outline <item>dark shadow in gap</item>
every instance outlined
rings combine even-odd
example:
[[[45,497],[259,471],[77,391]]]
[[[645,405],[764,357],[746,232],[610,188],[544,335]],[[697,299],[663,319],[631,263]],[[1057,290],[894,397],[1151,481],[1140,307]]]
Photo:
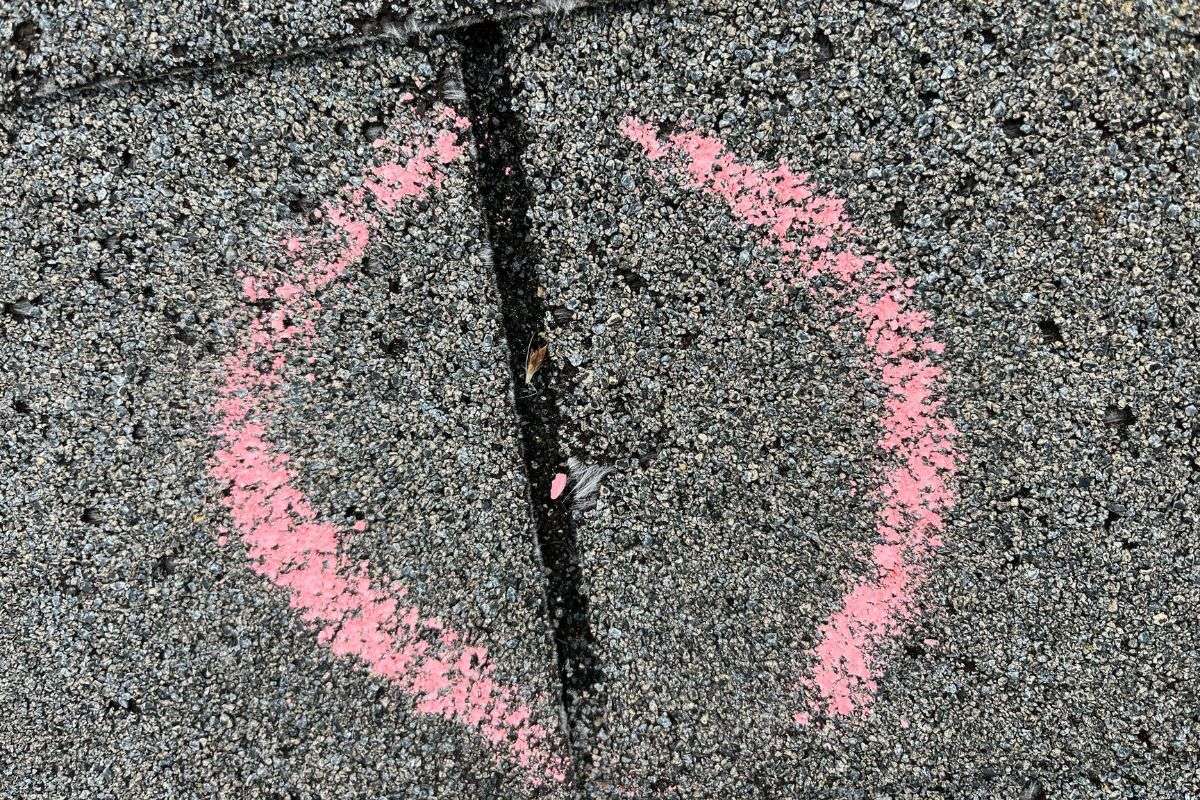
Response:
[[[491,21],[466,28],[457,35],[463,49],[463,79],[477,151],[477,182],[492,249],[524,461],[531,497],[538,551],[546,576],[546,599],[577,781],[582,783],[590,766],[590,747],[582,740],[593,726],[604,704],[599,694],[603,681],[590,624],[588,599],[583,590],[575,528],[568,503],[550,501],[551,481],[566,461],[558,436],[561,418],[557,403],[541,376],[526,386],[525,373],[527,353],[540,346],[546,309],[538,294],[540,254],[530,239],[528,212],[530,197],[523,165],[524,132],[522,118],[513,110],[506,41],[501,27]]]

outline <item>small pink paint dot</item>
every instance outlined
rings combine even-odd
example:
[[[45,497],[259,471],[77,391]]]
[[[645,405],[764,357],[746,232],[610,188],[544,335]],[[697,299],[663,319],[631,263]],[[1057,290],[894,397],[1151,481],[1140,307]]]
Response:
[[[367,530],[368,524],[366,520],[357,520],[352,526],[355,531],[360,532]]]
[[[902,729],[909,729],[910,724],[907,718],[902,718],[899,720],[899,724]]]
[[[228,543],[228,537],[227,533],[223,532],[219,533],[216,539],[216,543],[219,547],[224,548]]]
[[[568,476],[562,472],[556,474],[552,480],[550,491],[550,499],[555,500],[561,496],[567,484]]]

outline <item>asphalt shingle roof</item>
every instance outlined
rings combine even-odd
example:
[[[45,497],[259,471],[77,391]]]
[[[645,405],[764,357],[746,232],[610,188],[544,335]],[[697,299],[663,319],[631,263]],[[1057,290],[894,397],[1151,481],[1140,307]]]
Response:
[[[575,7],[527,3],[267,3],[250,6],[7,3],[0,17],[0,552],[0,797],[505,798],[1194,798],[1199,796],[1200,398],[1200,35],[1194,3],[819,2],[688,0]]]

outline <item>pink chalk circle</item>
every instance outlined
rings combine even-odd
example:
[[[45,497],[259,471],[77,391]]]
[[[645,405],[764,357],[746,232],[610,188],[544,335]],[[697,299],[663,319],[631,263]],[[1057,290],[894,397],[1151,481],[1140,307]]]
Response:
[[[289,378],[289,364],[311,360],[319,292],[364,258],[387,215],[423,198],[441,185],[445,167],[465,152],[459,138],[468,122],[446,108],[436,120],[444,124],[403,145],[386,138],[375,143],[377,161],[361,174],[361,186],[348,185],[322,206],[316,221],[293,231],[282,243],[290,268],[240,276],[246,304],[269,300],[271,309],[257,314],[245,328],[235,349],[225,359],[213,412],[216,449],[209,472],[220,487],[236,533],[246,547],[250,569],[287,593],[291,608],[318,630],[317,641],[336,655],[356,659],[372,674],[387,680],[414,699],[414,712],[448,719],[478,733],[495,755],[522,766],[531,784],[564,781],[566,762],[556,751],[548,731],[535,721],[527,690],[500,681],[486,649],[468,632],[456,630],[407,601],[404,586],[380,582],[369,563],[350,560],[339,547],[350,533],[321,518],[296,481],[298,465],[271,440],[272,427],[281,412],[281,397]],[[355,531],[366,530],[365,519],[350,526]]]
[[[887,390],[877,443],[880,466],[876,479],[875,543],[866,578],[851,578],[836,610],[818,629],[819,641],[805,661],[811,665],[798,681],[804,707],[793,715],[794,721],[805,726],[819,719],[867,713],[877,690],[885,645],[904,631],[917,612],[916,595],[928,575],[955,497],[951,485],[960,461],[954,424],[942,413],[945,372],[938,362],[945,347],[929,333],[933,321],[926,312],[912,308],[914,281],[903,279],[889,262],[856,252],[852,241],[858,232],[845,215],[844,200],[820,193],[807,174],[793,172],[785,162],[767,171],[738,160],[719,140],[686,130],[661,138],[656,127],[629,116],[622,121],[621,130],[662,173],[675,175],[687,186],[725,202],[735,218],[781,252],[784,269],[767,285],[782,288],[798,286],[818,277],[830,278],[826,293],[859,321],[872,368],[866,378],[878,379]]]

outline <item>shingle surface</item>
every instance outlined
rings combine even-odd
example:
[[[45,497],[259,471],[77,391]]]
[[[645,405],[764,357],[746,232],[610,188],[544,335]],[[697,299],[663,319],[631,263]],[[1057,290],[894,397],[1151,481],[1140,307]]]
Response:
[[[272,58],[298,51],[334,47],[362,39],[392,36],[402,40],[418,32],[458,26],[475,20],[528,14],[557,13],[584,3],[547,0],[418,0],[395,2],[376,0],[272,0],[250,3],[222,0],[202,3],[162,0],[146,3],[110,2],[106,0],[73,0],[69,2],[45,2],[41,0],[6,0],[0,4],[0,107],[97,81],[154,76],[174,70],[252,59]]]
[[[556,3],[166,5],[8,4],[0,21],[0,527],[0,595],[0,797],[505,798],[1199,798],[1200,443],[1200,58],[1194,2],[1057,3],[680,0],[555,11]],[[545,341],[548,360],[511,388],[510,369]],[[576,764],[568,762],[560,714],[570,714]],[[435,30],[498,17],[455,39]]]
[[[3,366],[0,512],[6,612],[0,624],[0,796],[17,798],[318,797],[353,798],[527,796],[529,772],[485,745],[477,730],[415,709],[420,698],[367,672],[361,658],[333,656],[331,648],[367,653],[353,641],[355,614],[327,627],[325,647],[300,612],[317,614],[312,587],[280,588],[317,557],[271,572],[264,560],[325,529],[299,526],[307,518],[340,531],[340,557],[402,603],[487,647],[495,683],[510,686],[548,731],[547,750],[559,750],[558,699],[509,392],[505,350],[467,152],[452,160],[426,198],[404,198],[391,213],[364,200],[380,216],[365,257],[319,292],[313,339],[273,372],[286,378],[267,435],[313,509],[294,504],[264,522],[236,525],[228,506],[247,515],[247,495],[282,502],[265,472],[231,479],[213,471],[220,388],[255,318],[280,333],[303,321],[273,316],[301,308],[273,298],[250,304],[241,279],[284,265],[283,240],[339,201],[338,189],[373,164],[371,141],[386,136],[402,142],[448,122],[401,100],[412,80],[458,65],[454,49],[439,44],[429,52],[373,45],[345,54],[108,90],[11,114],[0,192],[0,362]],[[438,653],[456,652],[435,630],[417,637]]]
[[[666,9],[598,9],[557,25],[534,21],[512,29],[517,109],[524,115],[532,251],[542,260],[552,361],[544,376],[560,402],[564,451],[580,461],[613,466],[595,508],[576,519],[603,680],[591,695],[596,718],[580,734],[592,746],[595,796],[748,797],[1193,797],[1198,790],[1196,702],[1198,572],[1197,395],[1198,77],[1195,41],[1178,33],[1184,14],[1140,4],[1058,6],[905,2],[902,9],[873,3],[675,2]],[[787,267],[772,239],[711,192],[696,190],[677,151],[652,162],[620,129],[630,114],[649,123],[658,143],[689,130],[716,137],[743,161],[765,171],[784,161],[826,193],[844,198],[862,251],[887,259],[914,284],[911,305],[930,314],[947,378],[945,414],[959,427],[958,495],[913,618],[879,653],[879,686],[869,715],[792,724],[813,693],[802,682],[843,591],[872,574],[882,388],[856,318],[813,287],[767,287]]]

